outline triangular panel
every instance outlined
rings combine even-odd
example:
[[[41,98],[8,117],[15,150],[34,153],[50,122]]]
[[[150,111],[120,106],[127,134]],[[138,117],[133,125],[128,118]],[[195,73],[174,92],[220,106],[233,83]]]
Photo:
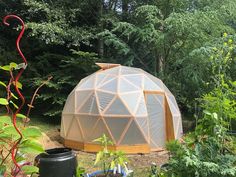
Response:
[[[135,93],[121,94],[120,95],[120,96],[123,101],[123,102],[127,104],[128,108],[130,111],[130,112],[134,114],[136,110],[137,105],[140,97],[142,93],[140,92],[133,92]]]
[[[63,122],[64,119],[62,117],[61,121],[60,134],[61,137],[65,138],[66,134],[65,134],[64,121]]]
[[[120,144],[124,145],[127,144],[125,145],[141,144],[146,144],[147,142],[144,137],[144,136],[138,127],[138,125],[133,121],[132,121],[126,133],[125,134],[123,139]]]
[[[171,91],[164,85],[166,84],[163,84],[163,87],[166,93],[170,95],[172,95]]]
[[[74,88],[77,89],[91,77],[89,76],[86,77],[80,80],[76,87]]]
[[[66,137],[68,130],[70,129],[71,123],[74,118],[74,116],[72,115],[62,115],[62,118],[61,129],[64,130],[64,136]]]
[[[82,104],[84,104],[93,93],[94,92],[90,90],[88,91],[76,91],[75,96],[75,106],[76,112],[74,113],[77,113],[79,106],[80,108]]]
[[[115,115],[130,115],[130,113],[126,107],[120,99],[118,96],[111,104],[107,109],[105,112],[105,114],[112,115],[110,114]]]
[[[80,130],[77,120],[74,118],[72,123],[71,124],[70,129],[69,129],[67,134],[67,138],[75,141],[83,141],[83,140]]]
[[[123,77],[127,80],[132,83],[139,88],[143,88],[143,74],[139,74],[135,75],[124,75]]]
[[[93,74],[94,75],[90,75],[88,79],[84,82],[77,88],[75,89],[80,90],[89,89],[93,89],[95,85],[95,75]]]
[[[93,96],[92,94],[80,109],[79,109],[78,113],[88,113],[95,114],[99,114],[98,105],[97,106],[96,96],[94,93]]]
[[[120,137],[122,134],[124,130],[130,119],[128,118],[112,118],[106,117],[108,118],[104,118],[106,123],[112,134],[112,135],[114,138],[117,144],[118,140],[119,142]]]
[[[183,134],[182,121],[180,116],[173,116],[173,122],[175,135],[175,139],[180,139],[178,138],[182,137]]]
[[[140,128],[143,132],[146,138],[147,141],[149,139],[149,135],[148,122],[146,117],[136,117],[135,120],[139,126]]]
[[[105,91],[116,93],[117,92],[118,80],[116,77],[115,79],[114,79],[109,82],[108,82],[100,87],[99,89]]]
[[[100,137],[104,134],[111,140],[112,139],[109,132],[102,119],[100,119],[97,124],[92,133],[90,137],[90,141],[92,141]]]
[[[141,89],[137,87],[133,85],[133,84],[121,77],[119,81],[118,91],[122,93],[123,92],[128,92],[137,91]]]
[[[167,95],[167,100],[170,105],[175,108],[174,114],[177,114],[175,113],[180,114],[180,112],[178,106],[178,105],[174,96],[172,95]]]
[[[70,114],[74,114],[75,112],[75,92],[73,92],[75,91],[71,92],[67,98],[65,105],[63,109],[63,113]]]
[[[150,147],[153,148],[161,148],[159,146],[155,144],[153,140],[151,140],[150,143]]]
[[[96,91],[97,96],[99,104],[98,105],[101,112],[105,110],[107,106],[112,100],[115,96],[114,94],[104,92],[98,91]]]
[[[121,75],[125,75],[136,74],[140,74],[140,71],[139,71],[134,68],[123,66],[121,68]]]
[[[145,100],[143,95],[142,94],[139,102],[138,105],[136,112],[136,116],[147,116],[147,110]]]
[[[145,71],[144,72],[147,78],[151,79],[155,84],[163,90],[164,90],[163,86],[163,82],[159,79],[156,77]]]
[[[90,138],[91,133],[93,130],[93,128],[98,120],[98,117],[96,116],[85,116],[79,115],[78,117],[82,130],[84,136],[84,140],[87,141],[91,140],[90,139],[89,136]]]
[[[97,74],[96,75],[96,82],[95,87],[99,86],[97,85],[102,85],[105,78],[106,76],[107,78],[107,75],[99,73]]]
[[[99,88],[108,83],[114,79],[118,77],[114,75],[108,75],[100,82],[102,83],[98,85],[95,87]]]
[[[144,90],[150,90],[159,91],[163,91],[163,88],[161,88],[149,78],[145,76],[144,77]]]

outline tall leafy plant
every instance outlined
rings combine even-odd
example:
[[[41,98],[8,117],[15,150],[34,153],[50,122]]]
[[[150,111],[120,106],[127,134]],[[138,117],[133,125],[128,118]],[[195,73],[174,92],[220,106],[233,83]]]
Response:
[[[12,62],[8,65],[0,66],[1,75],[5,75],[9,78],[7,81],[1,80],[0,83],[1,88],[0,99],[0,111],[1,109],[0,119],[0,175],[9,176],[16,176],[21,173],[26,174],[31,174],[37,172],[38,168],[32,165],[32,164],[28,159],[27,161],[29,153],[38,153],[43,152],[43,148],[37,140],[41,135],[41,133],[39,129],[35,127],[27,126],[29,120],[28,116],[21,113],[21,109],[24,107],[25,99],[20,90],[22,89],[22,85],[19,80],[21,75],[25,69],[27,65],[27,61],[21,51],[19,47],[19,43],[22,36],[24,32],[24,22],[17,16],[13,15],[9,15],[4,18],[4,24],[9,25],[8,20],[11,18],[17,19],[21,22],[22,28],[18,38],[16,44],[18,51],[22,58],[24,63],[18,64]]]
[[[204,109],[201,119],[197,120],[197,125],[195,131],[183,138],[185,143],[181,144],[175,141],[167,145],[172,155],[170,160],[169,169],[166,173],[170,176],[183,176],[185,175],[191,177],[197,176],[202,177],[208,177],[212,176],[221,177],[232,177],[236,175],[236,148],[233,137],[232,137],[227,133],[230,128],[230,124],[231,120],[236,118],[235,107],[235,98],[236,94],[235,89],[235,82],[231,81],[229,71],[231,63],[234,59],[234,50],[235,46],[233,36],[228,36],[225,33],[223,38],[224,44],[212,48],[211,64],[212,76],[212,80],[211,84],[213,88],[208,94],[203,95],[201,105],[202,109]]]
[[[113,169],[118,165],[126,170],[127,173],[128,171],[125,161],[126,162],[128,160],[124,152],[120,151],[110,151],[108,148],[109,145],[113,145],[113,143],[104,133],[102,136],[94,140],[94,142],[98,142],[102,147],[102,150],[99,151],[96,156],[95,165],[100,165],[103,171],[103,173],[105,177],[112,176],[114,175],[110,175],[110,171],[108,171]]]

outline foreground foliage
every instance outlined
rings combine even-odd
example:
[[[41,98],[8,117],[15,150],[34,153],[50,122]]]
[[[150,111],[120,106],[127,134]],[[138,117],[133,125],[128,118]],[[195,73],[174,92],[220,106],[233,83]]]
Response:
[[[229,132],[231,129],[231,122],[236,119],[235,106],[236,88],[235,81],[231,81],[228,72],[229,66],[234,59],[234,52],[235,46],[233,42],[232,36],[227,37],[227,34],[224,34],[224,44],[214,48],[214,55],[211,56],[213,73],[216,74],[212,77],[212,81],[215,86],[209,93],[204,95],[201,99],[201,107],[203,110],[202,118],[198,119],[195,131],[185,136],[182,143],[175,141],[168,144],[168,148],[171,154],[169,165],[166,172],[165,172],[167,176],[172,176],[180,177],[184,176],[195,177],[193,176],[202,177],[232,177],[236,176],[236,150],[235,137],[230,136]]]
[[[18,70],[20,66],[13,62],[8,65],[0,66],[1,74],[5,73],[10,77],[9,81],[0,81],[1,92],[0,103],[0,108],[1,112],[0,119],[0,175],[9,176],[15,176],[18,174],[32,174],[38,172],[38,168],[32,165],[34,163],[28,160],[30,154],[36,154],[44,152],[43,148],[37,139],[41,136],[41,131],[36,127],[31,126],[27,126],[29,119],[27,116],[20,113],[16,113],[18,108],[17,104],[20,103],[18,97],[13,88],[16,86],[18,89],[22,89],[23,86],[20,82],[16,83],[13,81],[15,80],[14,75]],[[15,114],[16,114],[17,119],[16,123],[14,119]],[[17,129],[14,127],[15,123],[16,125]]]

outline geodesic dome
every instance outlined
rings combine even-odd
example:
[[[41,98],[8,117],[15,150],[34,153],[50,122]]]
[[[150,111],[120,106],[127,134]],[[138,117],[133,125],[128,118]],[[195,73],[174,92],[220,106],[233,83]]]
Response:
[[[182,124],[181,115],[174,96],[163,83],[162,81],[141,69],[128,67],[115,64],[97,63],[102,69],[82,79],[69,95],[66,102],[62,113],[61,130],[61,136],[64,140],[65,146],[77,149],[80,149],[91,152],[97,152],[101,147],[92,141],[105,133],[115,144],[109,148],[126,151],[128,153],[148,153],[159,149],[165,146],[166,141],[180,138],[182,134]]]

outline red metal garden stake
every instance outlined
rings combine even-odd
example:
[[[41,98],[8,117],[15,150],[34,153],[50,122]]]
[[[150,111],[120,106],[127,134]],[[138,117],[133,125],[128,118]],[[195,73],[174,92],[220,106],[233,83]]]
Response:
[[[20,33],[17,38],[16,42],[16,46],[17,50],[21,57],[24,63],[17,65],[21,68],[19,72],[16,76],[14,80],[15,89],[17,93],[20,97],[21,101],[21,105],[19,107],[13,115],[12,121],[15,129],[18,133],[20,136],[20,138],[16,141],[11,150],[11,155],[13,162],[14,163],[16,167],[16,171],[20,171],[20,166],[17,164],[16,157],[18,146],[22,139],[22,134],[18,128],[16,124],[16,118],[17,114],[21,111],[22,108],[25,103],[25,99],[24,97],[18,88],[17,84],[19,79],[21,76],[27,65],[27,61],[22,52],[21,51],[19,44],[24,32],[25,28],[25,26],[23,20],[19,17],[15,15],[8,15],[4,17],[3,22],[4,24],[8,26],[11,25],[7,22],[9,18],[16,19],[21,23],[21,26],[22,28]],[[16,174],[13,175],[16,176]]]

